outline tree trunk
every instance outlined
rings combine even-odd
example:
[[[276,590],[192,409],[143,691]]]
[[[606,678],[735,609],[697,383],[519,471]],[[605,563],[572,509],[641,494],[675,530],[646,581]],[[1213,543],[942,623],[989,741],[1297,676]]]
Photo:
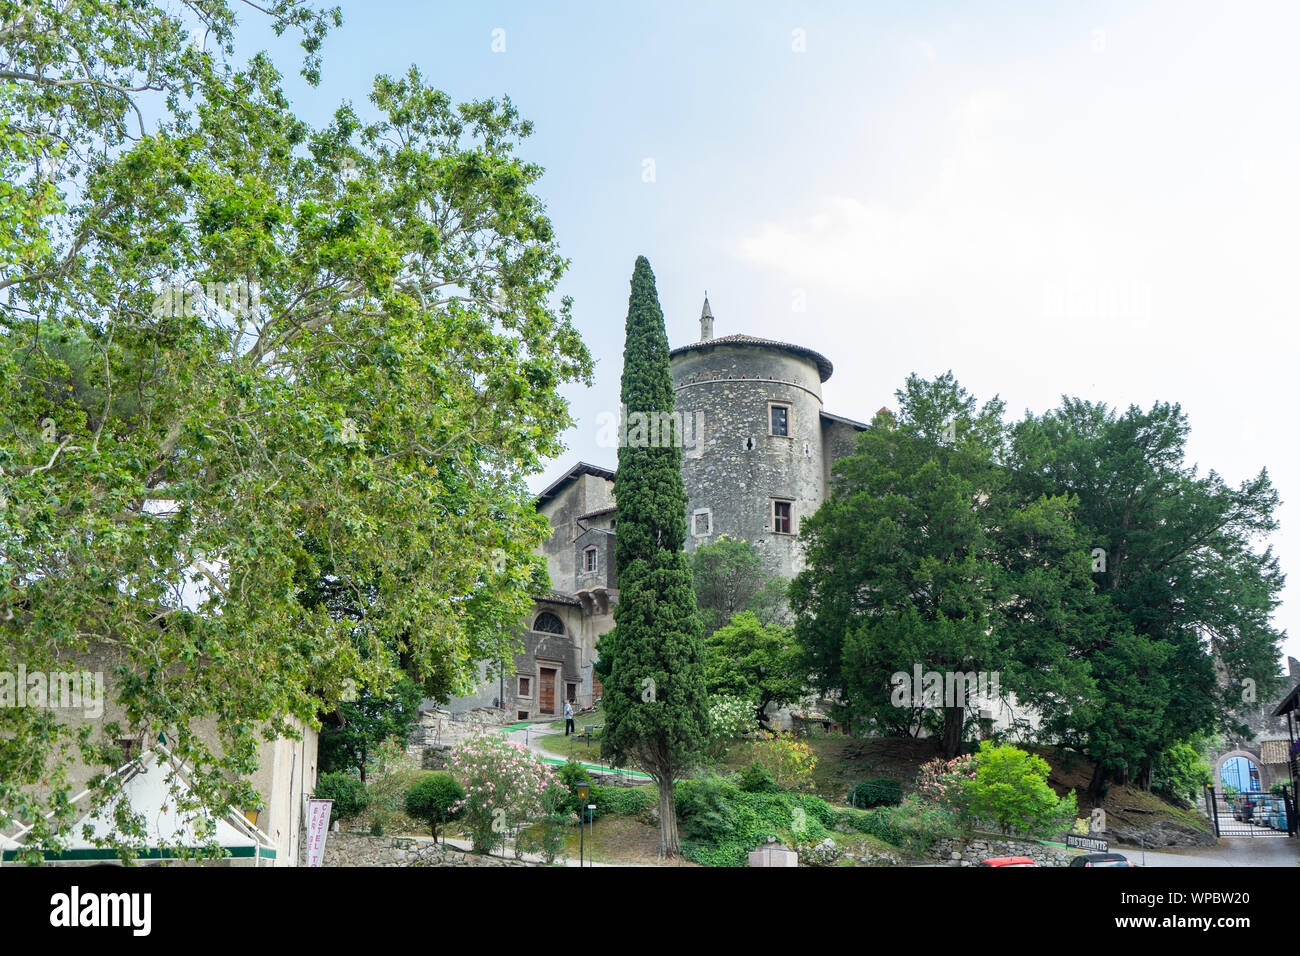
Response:
[[[663,779],[655,778],[659,791],[659,823],[661,850],[660,855],[665,858],[677,857],[680,853],[680,842],[675,811],[674,794],[674,782],[670,773]]]
[[[944,723],[941,741],[944,758],[950,760],[960,755],[962,741],[962,731],[964,720],[964,707],[951,707],[944,710]]]
[[[1101,802],[1108,775],[1103,766],[1099,763],[1095,767],[1087,792],[1089,801],[1095,805]]]

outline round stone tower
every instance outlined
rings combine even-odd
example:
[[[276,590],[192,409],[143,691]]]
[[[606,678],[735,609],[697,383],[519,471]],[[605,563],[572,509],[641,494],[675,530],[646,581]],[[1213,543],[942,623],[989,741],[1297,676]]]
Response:
[[[789,578],[802,568],[797,536],[801,521],[821,505],[825,492],[821,383],[831,377],[832,365],[823,355],[801,346],[743,335],[713,338],[713,315],[706,296],[701,317],[701,341],[671,350],[670,359],[675,391],[675,406],[684,423],[683,474],[687,498],[687,551],[725,535],[752,542],[762,555],[767,572]]]

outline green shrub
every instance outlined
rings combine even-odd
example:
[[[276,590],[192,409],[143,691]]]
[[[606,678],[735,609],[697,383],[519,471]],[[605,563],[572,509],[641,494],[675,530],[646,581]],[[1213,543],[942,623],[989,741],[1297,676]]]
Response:
[[[571,758],[557,772],[557,776],[566,789],[568,794],[561,809],[567,812],[578,813],[583,802],[579,799],[577,788],[580,783],[592,784],[589,772],[577,761]]]
[[[808,796],[803,798],[800,805],[805,809],[809,816],[814,818],[824,827],[829,829],[834,827],[838,819],[839,811],[822,799],[817,797]]]
[[[834,809],[820,799],[787,792],[747,792],[719,777],[679,782],[676,794],[677,818],[689,837],[683,843],[683,854],[699,863],[711,866],[744,866],[748,853],[774,836],[789,844],[807,844],[820,842],[828,836],[827,824],[837,819]]]
[[[757,761],[753,761],[742,771],[741,787],[743,791],[754,793],[765,793],[776,792],[777,786],[774,774],[766,767]]]
[[[366,784],[366,815],[370,819],[372,835],[380,835],[405,829],[408,824],[404,812],[405,796],[408,789],[425,774],[405,751],[403,742],[392,736],[370,753],[370,764]]]
[[[1047,782],[1051,767],[1042,758],[1010,745],[999,745],[984,740],[980,745],[975,779],[967,786],[969,815],[974,820],[992,820],[1005,833],[1016,833],[1031,836],[1052,836],[1071,826],[1077,815],[1076,797],[1073,791],[1060,798]]]
[[[852,807],[866,809],[879,806],[891,806],[899,804],[902,799],[901,782],[891,778],[876,778],[858,783],[851,792],[848,801]]]
[[[598,819],[603,816],[624,815],[636,815],[650,806],[654,801],[651,794],[645,789],[610,786],[592,786],[590,792],[590,803],[596,806],[592,819]]]
[[[356,817],[365,810],[367,803],[367,794],[365,785],[359,779],[346,772],[320,774],[312,797],[334,801],[330,812],[335,819],[350,819]]]
[[[936,805],[920,801],[913,794],[898,806],[880,807],[870,810],[848,809],[837,813],[837,820],[860,832],[868,834],[894,846],[916,853],[924,851],[938,838],[957,834],[959,830],[956,814]]]
[[[520,832],[516,841],[516,857],[520,856],[524,850],[533,850],[540,853],[548,864],[553,864],[563,847],[569,828],[578,822],[578,817],[569,809],[568,804],[577,795],[570,792],[558,778],[545,788],[541,801],[542,816],[538,821]]]
[[[718,842],[727,838],[731,833],[735,823],[731,805],[740,793],[738,788],[715,775],[698,779],[681,781],[675,786],[674,803],[679,825],[688,830],[692,837],[705,842]]]
[[[406,791],[405,810],[408,815],[429,825],[433,837],[437,838],[439,827],[459,817],[465,795],[464,791],[454,778],[444,773],[435,773],[417,781]]]

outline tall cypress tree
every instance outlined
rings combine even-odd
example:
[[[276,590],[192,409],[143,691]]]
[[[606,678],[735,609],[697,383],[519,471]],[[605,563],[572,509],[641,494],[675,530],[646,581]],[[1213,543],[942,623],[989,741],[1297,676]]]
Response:
[[[686,497],[681,472],[681,437],[674,426],[660,428],[653,448],[629,440],[620,445],[614,493],[618,510],[616,553],[620,594],[614,613],[615,628],[601,639],[605,718],[601,752],[617,765],[630,762],[644,769],[659,785],[661,854],[672,857],[681,851],[674,807],[674,775],[700,757],[708,734],[707,695],[704,673],[702,631],[689,567],[683,550],[686,528]],[[638,256],[632,276],[620,397],[629,416],[643,412],[661,422],[672,422],[674,399],[664,321],[649,261]]]

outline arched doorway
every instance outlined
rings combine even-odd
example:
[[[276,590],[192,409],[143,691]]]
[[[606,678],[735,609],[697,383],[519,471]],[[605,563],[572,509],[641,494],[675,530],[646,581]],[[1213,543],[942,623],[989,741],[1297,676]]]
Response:
[[[1216,764],[1215,773],[1216,785],[1221,788],[1232,788],[1241,793],[1266,791],[1270,783],[1267,773],[1258,756],[1246,751],[1237,750],[1223,755]]]

